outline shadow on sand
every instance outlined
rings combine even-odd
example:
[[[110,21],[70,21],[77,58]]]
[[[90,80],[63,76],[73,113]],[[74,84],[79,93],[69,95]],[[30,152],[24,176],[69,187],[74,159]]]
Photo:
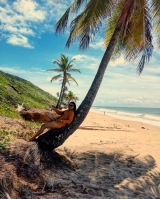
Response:
[[[160,199],[160,171],[156,166],[154,158],[151,156],[142,157],[130,155],[126,155],[120,152],[104,153],[97,151],[89,151],[85,153],[76,153],[75,151],[71,151],[66,148],[62,150],[58,149],[48,157],[39,155],[38,149],[36,144],[30,143],[27,149],[27,144],[23,143],[20,149],[18,145],[14,147],[6,149],[0,154],[1,158],[0,171],[0,198],[7,198],[6,193],[11,196],[12,199],[16,198],[39,199],[51,198],[60,199],[68,198],[69,199],[76,198],[85,199],[101,199],[105,198],[110,199]],[[27,156],[32,156],[32,158],[27,158]],[[27,152],[29,148],[31,152]]]

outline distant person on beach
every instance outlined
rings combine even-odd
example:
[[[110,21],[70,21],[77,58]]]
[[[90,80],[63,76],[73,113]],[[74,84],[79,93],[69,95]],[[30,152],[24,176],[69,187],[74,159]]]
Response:
[[[76,109],[76,104],[74,102],[70,102],[68,106],[68,109],[64,111],[61,111],[55,108],[52,108],[52,110],[54,110],[58,115],[62,115],[57,119],[56,119],[53,121],[42,124],[41,128],[39,129],[37,133],[34,133],[36,134],[32,136],[34,137],[32,137],[27,141],[33,141],[35,140],[37,136],[41,135],[46,128],[51,129],[57,129],[62,127],[66,125],[66,124],[70,124],[72,121],[74,117]]]

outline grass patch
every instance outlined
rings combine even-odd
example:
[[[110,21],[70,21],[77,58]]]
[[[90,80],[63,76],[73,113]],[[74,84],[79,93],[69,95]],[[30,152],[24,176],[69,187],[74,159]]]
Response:
[[[14,140],[14,139],[16,132],[7,130],[0,130],[0,150],[4,148],[8,143],[9,141]]]
[[[29,127],[34,128],[32,127],[36,128],[34,127],[40,127],[42,124],[39,122],[37,122],[25,121]]]
[[[6,147],[7,145],[10,141],[14,141],[16,139],[21,138],[25,139],[29,137],[34,133],[32,132],[23,132],[25,131],[19,132],[13,131],[9,129],[2,129],[4,130],[0,130],[0,150]]]
[[[10,74],[0,71],[0,115],[3,116],[14,118],[20,118],[20,117],[15,108],[18,104],[22,104],[23,102],[24,107],[29,108],[42,108],[49,109],[53,106],[51,105],[56,105],[57,101],[57,98],[46,92],[41,89],[30,82],[26,80]]]
[[[13,108],[8,106],[5,104],[2,105],[1,103],[0,108],[0,115],[5,117],[16,118],[21,118],[21,117],[17,111]]]

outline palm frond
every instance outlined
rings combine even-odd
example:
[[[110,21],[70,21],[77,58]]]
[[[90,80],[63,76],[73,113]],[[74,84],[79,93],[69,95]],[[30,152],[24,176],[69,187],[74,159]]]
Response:
[[[78,10],[82,7],[84,3],[87,3],[87,0],[73,0],[72,2],[66,11],[56,24],[56,32],[57,34],[65,31],[66,27],[67,27],[69,15],[70,13],[74,13],[78,12]]]
[[[62,68],[62,60],[59,60],[52,62],[57,65],[61,68]]]
[[[146,0],[137,0],[136,3],[137,4],[135,9],[134,14],[132,17],[132,19],[128,27],[129,27],[131,34],[131,36],[126,37],[125,40],[124,44],[125,46],[125,58],[129,61],[139,61],[137,69],[137,72],[140,74],[143,70],[145,63],[149,62],[150,58],[151,58],[153,49],[152,38],[152,32],[151,34],[152,29],[151,12],[148,4]],[[140,57],[141,55],[141,59]]]
[[[72,72],[77,72],[81,73],[81,71],[77,68],[72,68],[67,71]]]
[[[116,6],[112,12],[112,15],[108,18],[107,19],[105,23],[106,30],[105,31],[105,38],[104,42],[106,47],[107,48],[112,37],[115,30],[116,26],[118,23],[119,16],[120,16],[125,3],[124,0],[121,3]],[[114,51],[112,55],[112,59],[116,59],[121,54],[122,50],[121,40],[119,37],[119,40],[118,40]]]
[[[56,32],[57,34],[65,31],[66,27],[67,27],[68,19],[70,11],[70,9],[69,7],[61,18],[56,24]]]
[[[51,82],[56,80],[63,77],[62,76],[61,74],[56,76],[55,76],[51,78]]]
[[[70,86],[70,82],[68,78],[66,81],[66,84],[67,82]]]
[[[151,6],[152,16],[154,28],[157,34],[158,47],[159,46],[160,48],[160,1],[158,0],[152,0],[151,2]]]
[[[76,17],[71,23],[70,27],[71,27],[70,35],[67,41],[66,45],[67,49],[73,41],[78,40],[79,42],[79,49],[81,50],[85,50],[89,45],[90,41],[92,41],[96,33],[99,32],[100,27],[101,27],[103,22],[111,12],[113,6],[114,8],[115,4],[115,1],[107,0],[106,0],[104,4],[104,1],[94,0],[90,0],[86,6],[86,7],[83,12]]]
[[[74,57],[68,64],[68,69],[73,66],[72,62],[76,59]]]
[[[60,68],[57,68],[53,69],[48,69],[45,71],[53,71],[58,72],[62,72],[64,71]]]
[[[151,32],[152,28],[151,17],[151,12],[147,1],[145,0],[137,0],[133,2],[130,1],[128,2],[132,4],[130,6],[126,0],[122,6],[122,4],[117,7],[113,13],[113,16],[107,21],[108,23],[108,28],[106,32],[106,44],[107,46],[113,34],[116,22],[117,23],[122,24],[121,26],[122,30],[121,34],[117,42],[114,52],[112,56],[114,58],[121,55],[123,51],[125,55],[125,59],[128,61],[134,61],[138,62],[137,72],[140,74],[143,70],[145,63],[149,62],[150,58],[152,55],[153,48],[152,41],[152,36]],[[128,14],[127,14],[125,10],[127,10]],[[116,21],[117,19],[118,17],[118,21]],[[127,18],[126,20],[124,19]]]
[[[72,77],[70,73],[67,73],[66,76],[68,81],[72,80],[73,81],[78,85],[77,81]]]

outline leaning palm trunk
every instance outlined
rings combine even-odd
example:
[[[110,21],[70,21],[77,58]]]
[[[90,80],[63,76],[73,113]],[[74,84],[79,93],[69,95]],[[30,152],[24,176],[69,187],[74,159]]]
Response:
[[[65,79],[63,79],[63,83],[62,84],[60,93],[59,98],[57,103],[56,108],[59,108],[61,103],[61,99],[63,95],[63,91],[65,87]]]
[[[45,134],[40,136],[37,141],[38,141],[39,145],[42,149],[47,150],[45,149],[52,150],[58,147],[63,144],[68,137],[72,134],[73,134],[75,130],[79,127],[84,120],[88,113],[90,109],[98,91],[102,81],[105,71],[110,60],[119,36],[121,29],[119,24],[115,30],[111,40],[104,54],[101,62],[96,75],[92,84],[85,98],[77,110],[76,113],[75,117],[73,121],[70,125],[66,125],[66,126],[59,129],[54,130],[50,130],[46,133]]]
[[[104,54],[99,67],[97,73],[91,86],[86,96],[79,107],[76,113],[76,116],[74,120],[72,125],[72,129],[70,130],[70,134],[72,134],[80,125],[84,120],[88,113],[92,105],[98,91],[100,86],[103,79],[104,74],[110,60],[112,56],[112,54],[115,48],[115,46],[119,37],[120,32],[121,30],[120,25],[118,25],[115,30],[111,40]]]

